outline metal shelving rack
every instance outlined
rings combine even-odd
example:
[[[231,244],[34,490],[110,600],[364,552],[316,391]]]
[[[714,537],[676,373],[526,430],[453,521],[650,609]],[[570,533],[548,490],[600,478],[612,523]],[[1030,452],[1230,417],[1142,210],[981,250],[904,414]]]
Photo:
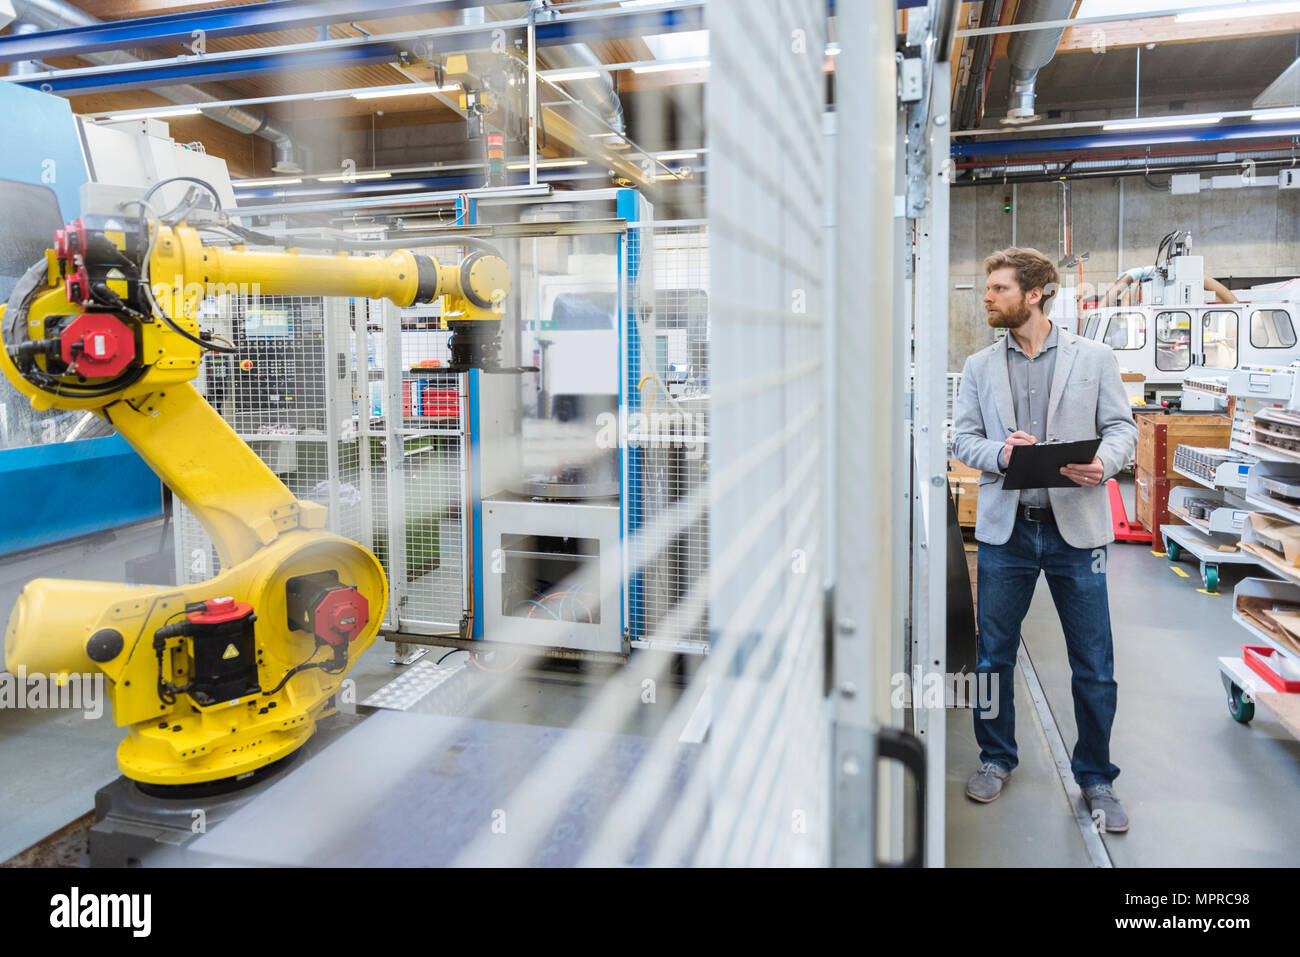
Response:
[[[1243,498],[1247,476],[1255,460],[1233,444],[1229,451],[1242,455],[1241,459],[1222,462],[1215,467],[1212,479],[1179,465],[1176,457],[1172,470],[1177,474],[1196,483],[1199,488],[1179,487],[1170,490],[1168,507],[1170,513],[1188,524],[1162,526],[1161,531],[1166,553],[1170,561],[1177,561],[1186,553],[1196,559],[1200,565],[1203,590],[1213,595],[1218,592],[1219,566],[1230,564],[1257,564],[1256,557],[1239,549],[1239,538],[1249,510]],[[1209,500],[1218,504],[1206,515],[1194,514],[1192,500]],[[1232,395],[1232,377],[1221,377],[1227,395]],[[1238,430],[1234,420],[1233,435],[1235,439]]]
[[[1300,458],[1279,450],[1262,447],[1252,441],[1255,415],[1261,414],[1267,419],[1270,408],[1300,409],[1300,398],[1295,395],[1296,369],[1244,370],[1234,374],[1229,383],[1229,393],[1237,397],[1237,410],[1234,419],[1232,449],[1250,454],[1259,461],[1244,473],[1245,487],[1236,486],[1246,507],[1300,525],[1300,508],[1268,496],[1265,482],[1287,478],[1300,485]],[[1220,676],[1227,694],[1229,712],[1236,721],[1247,723],[1254,718],[1256,704],[1264,705],[1294,737],[1300,738],[1300,695],[1278,692],[1246,663],[1244,652],[1241,656],[1225,656],[1218,659]],[[1266,631],[1242,612],[1242,599],[1263,599],[1300,609],[1300,570],[1293,574],[1261,559],[1258,564],[1283,579],[1244,578],[1233,591],[1233,618],[1250,635],[1253,643],[1272,649],[1275,656],[1300,665],[1300,651]],[[1257,540],[1247,518],[1240,539],[1247,544]]]
[[[1224,462],[1217,466],[1212,479],[1174,464],[1173,471],[1209,491],[1184,487],[1170,490],[1169,512],[1188,524],[1162,526],[1162,535],[1166,553],[1171,561],[1177,561],[1186,553],[1199,561],[1203,588],[1208,593],[1218,593],[1219,566],[1230,564],[1262,564],[1256,555],[1240,550],[1239,541],[1252,504],[1247,498],[1247,486],[1250,473],[1260,461],[1284,461],[1300,463],[1300,453],[1295,456],[1260,448],[1253,444],[1254,416],[1275,405],[1291,402],[1296,369],[1244,369],[1198,383],[1203,390],[1212,384],[1223,383],[1225,397],[1234,397],[1234,415],[1229,450],[1242,456],[1242,460]],[[1206,516],[1193,515],[1189,507],[1189,499],[1211,499],[1220,504]]]

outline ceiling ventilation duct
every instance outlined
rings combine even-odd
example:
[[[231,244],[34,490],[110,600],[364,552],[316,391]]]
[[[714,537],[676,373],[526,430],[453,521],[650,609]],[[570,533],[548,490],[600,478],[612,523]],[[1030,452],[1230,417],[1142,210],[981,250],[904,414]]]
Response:
[[[1008,56],[1011,66],[1010,107],[1003,122],[1012,124],[1029,122],[1039,119],[1035,110],[1036,82],[1040,69],[1052,60],[1065,29],[1063,26],[1013,33],[1008,45]],[[1075,0],[1022,0],[1015,21],[1016,25],[1069,19]]]

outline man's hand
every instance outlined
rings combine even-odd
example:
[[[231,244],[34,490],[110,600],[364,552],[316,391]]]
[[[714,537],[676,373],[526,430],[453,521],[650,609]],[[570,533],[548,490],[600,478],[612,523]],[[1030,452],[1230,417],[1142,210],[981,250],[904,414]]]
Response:
[[[1037,443],[1037,439],[1033,436],[1022,431],[1015,431],[1006,437],[1004,441],[1004,448],[1000,458],[1000,463],[1003,470],[1009,467],[1012,450],[1015,446],[1028,445],[1033,445]]]
[[[1098,457],[1094,457],[1090,464],[1070,464],[1061,468],[1060,473],[1080,486],[1091,487],[1098,485],[1102,481],[1104,474],[1104,467]]]

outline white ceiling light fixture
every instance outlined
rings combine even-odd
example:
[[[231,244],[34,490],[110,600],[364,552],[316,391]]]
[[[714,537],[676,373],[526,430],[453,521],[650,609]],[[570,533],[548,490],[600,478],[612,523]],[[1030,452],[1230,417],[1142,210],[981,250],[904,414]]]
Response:
[[[564,82],[599,78],[602,74],[598,70],[573,70],[571,71],[547,71],[540,74],[544,78],[553,82]]]
[[[318,182],[343,182],[367,180],[391,179],[392,173],[388,171],[373,171],[371,172],[357,172],[346,174],[333,174],[314,177]]]
[[[1300,13],[1300,0],[1288,0],[1288,2],[1255,2],[1239,3],[1229,7],[1224,7],[1185,11],[1175,15],[1175,22],[1199,22],[1246,17]]]
[[[164,109],[139,113],[119,114],[110,116],[110,121],[123,121],[141,119],[178,117],[199,115],[202,111],[196,107]]]
[[[1222,119],[1221,114],[1188,117],[1182,116],[1143,118],[1136,118],[1105,123],[1102,127],[1103,131],[1113,131],[1143,129],[1151,129],[1185,127],[1216,124]]]
[[[1250,116],[1251,121],[1262,122],[1273,120],[1284,120],[1300,118],[1300,108],[1284,109],[1254,113]]]
[[[678,160],[699,158],[700,154],[698,151],[682,150],[684,151],[675,151],[656,153],[655,157],[660,160]]]
[[[584,159],[539,159],[536,164],[538,169],[549,169],[586,166],[589,162]],[[526,170],[530,167],[528,163],[512,163],[507,165],[508,170]]]
[[[453,85],[438,87],[430,85],[416,85],[408,88],[394,89],[384,89],[351,94],[353,98],[360,100],[424,94],[430,95],[440,92],[453,92],[459,90],[459,86]]]
[[[273,187],[280,186],[297,185],[302,183],[302,178],[291,177],[289,178],[274,178],[256,179],[233,181],[231,185],[235,189],[259,187]]]
[[[711,65],[708,59],[671,62],[632,67],[632,72],[636,74],[643,74],[681,70],[704,69]]]

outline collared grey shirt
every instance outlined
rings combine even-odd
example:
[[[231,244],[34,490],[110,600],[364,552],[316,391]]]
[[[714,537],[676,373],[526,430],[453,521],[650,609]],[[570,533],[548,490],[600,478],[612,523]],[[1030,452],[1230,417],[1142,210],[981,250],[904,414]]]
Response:
[[[1009,330],[1005,337],[1007,345],[1006,358],[1018,430],[1032,435],[1040,442],[1044,442],[1046,437],[1048,403],[1056,362],[1058,335],[1056,323],[1052,323],[1050,332],[1039,352],[1031,358],[1023,350],[1013,334]],[[1037,507],[1051,507],[1047,489],[1027,489],[1020,491],[1019,504]]]

